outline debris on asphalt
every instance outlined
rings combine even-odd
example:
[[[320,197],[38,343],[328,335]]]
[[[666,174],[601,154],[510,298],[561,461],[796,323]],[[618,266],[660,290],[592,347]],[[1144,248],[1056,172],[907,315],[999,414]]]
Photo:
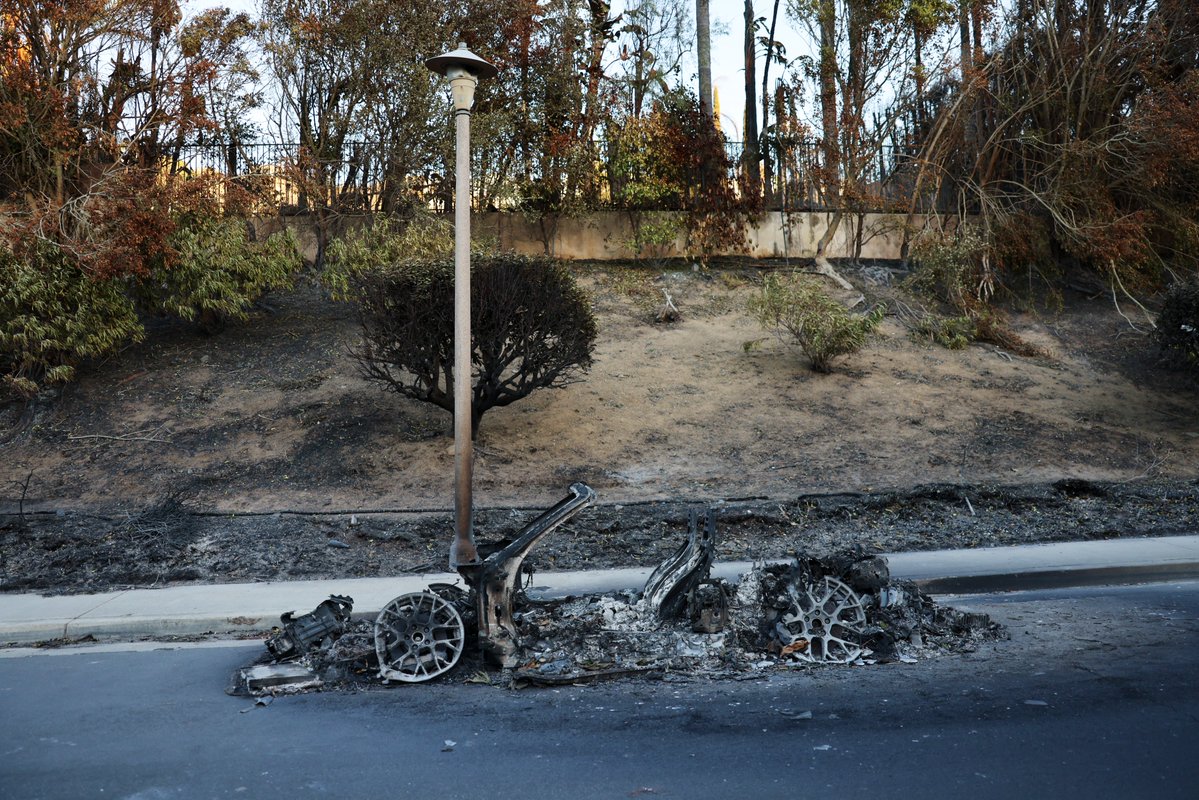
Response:
[[[763,677],[772,670],[828,665],[914,664],[943,652],[971,652],[980,641],[1002,637],[1003,629],[985,615],[964,613],[938,605],[912,583],[892,581],[886,559],[856,547],[822,557],[801,554],[789,562],[755,565],[734,584],[709,577],[717,540],[712,510],[692,511],[687,541],[653,571],[643,590],[538,601],[529,599],[514,580],[530,541],[590,496],[572,485],[573,496],[539,519],[530,532],[498,553],[511,572],[494,576],[488,598],[510,598],[510,611],[497,616],[502,647],[483,647],[477,593],[444,583],[398,597],[385,606],[374,623],[351,620],[352,598],[334,595],[304,616],[287,615],[266,647],[277,663],[251,668],[243,681],[250,694],[371,681],[417,683],[449,675],[463,661],[471,665],[462,681],[512,687],[564,685],[636,676],[698,675],[735,678]],[[499,681],[487,671],[488,657],[502,656]],[[784,715],[808,720],[811,711]]]
[[[809,710],[797,712],[789,709],[779,709],[779,712],[782,716],[793,719],[805,720],[809,720],[813,718],[813,713]]]
[[[249,712],[258,707],[264,707],[269,706],[273,701],[276,695],[270,694],[261,694],[255,698],[254,703],[245,708],[241,709],[240,713],[244,714]]]
[[[239,670],[238,694],[261,695],[266,694],[295,693],[320,688],[324,682],[321,677],[308,667],[297,663],[278,663],[274,664],[259,664]]]
[[[613,679],[638,676],[643,677],[660,676],[664,673],[661,668],[649,666],[586,670],[579,672],[565,672],[557,674],[545,674],[539,670],[519,669],[513,671],[511,684],[512,688],[521,688],[526,685],[549,686],[577,685]]]
[[[461,681],[502,686],[558,686],[621,678],[678,675],[739,678],[764,676],[773,670],[832,665],[910,664],[945,653],[974,651],[978,642],[1002,637],[1004,630],[985,615],[964,613],[939,605],[911,583],[891,581],[885,559],[862,551],[847,551],[824,558],[801,556],[788,563],[756,566],[733,585],[701,576],[683,597],[678,616],[667,622],[645,596],[635,591],[533,602],[522,596],[513,620],[520,663],[496,680],[474,647],[469,649],[462,617],[471,615],[472,597],[461,588],[450,586],[398,598],[379,616],[386,619],[384,638],[370,622],[340,620],[334,609],[349,608],[327,600],[313,614],[291,620],[294,628],[317,631],[315,622],[301,623],[308,617],[340,622],[320,627],[321,637],[299,657],[298,673],[285,673],[288,691],[298,690],[295,681],[316,678],[308,687],[375,682],[382,671],[390,681],[415,682],[450,673],[463,649],[470,667]],[[249,691],[277,691],[260,679]],[[796,719],[808,719],[810,712],[782,713]],[[443,633],[448,622],[454,622],[453,637]],[[387,659],[387,670],[380,670],[380,655]]]

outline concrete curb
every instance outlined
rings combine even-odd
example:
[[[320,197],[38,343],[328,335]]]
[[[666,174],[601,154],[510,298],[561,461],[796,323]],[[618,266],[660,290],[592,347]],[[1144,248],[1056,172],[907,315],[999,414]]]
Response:
[[[1183,562],[1172,564],[1106,567],[1089,569],[1046,570],[1014,573],[1006,575],[953,576],[920,580],[916,583],[929,594],[975,594],[1095,586],[1158,583],[1199,578],[1199,562]]]
[[[243,584],[196,585],[67,596],[0,595],[0,644],[22,644],[60,638],[113,640],[202,635],[250,635],[270,629],[286,611],[308,612],[332,593],[353,596],[356,616],[373,617],[391,598],[425,588],[429,583],[460,581],[453,572],[376,578]],[[913,581],[930,593],[975,593],[1119,583],[1137,583],[1199,578],[1199,535],[1142,539],[1062,543],[963,550],[887,554],[893,578]],[[653,567],[610,570],[536,573],[528,594],[540,598],[641,588]],[[752,567],[754,561],[718,562],[713,574],[731,581]]]

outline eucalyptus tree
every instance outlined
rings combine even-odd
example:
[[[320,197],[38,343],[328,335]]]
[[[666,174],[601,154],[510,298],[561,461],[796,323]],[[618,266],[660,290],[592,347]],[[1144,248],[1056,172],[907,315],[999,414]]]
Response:
[[[711,37],[710,14],[710,0],[696,0],[696,39],[698,67],[698,83],[699,101],[701,112],[709,117],[713,117],[713,98],[711,68]]]
[[[621,89],[624,113],[641,118],[648,110],[648,102],[663,97],[677,88],[684,58],[691,50],[692,24],[683,6],[661,0],[637,0],[628,5],[623,13],[616,45],[618,49],[612,79]]]
[[[920,0],[788,0],[788,13],[804,28],[815,45],[816,57],[804,56],[799,60],[808,76],[816,81],[821,135],[821,200],[834,214],[817,244],[817,257],[824,256],[846,214],[856,212],[865,196],[878,187],[871,186],[869,172],[912,99],[914,86],[910,66],[913,50],[913,32],[908,20],[926,4]]]

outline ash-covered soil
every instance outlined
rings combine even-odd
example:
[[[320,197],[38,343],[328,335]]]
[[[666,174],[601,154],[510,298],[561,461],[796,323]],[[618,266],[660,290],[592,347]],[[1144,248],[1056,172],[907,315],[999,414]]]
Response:
[[[867,301],[892,308],[878,336],[827,374],[814,373],[796,345],[762,330],[745,308],[767,272],[796,265],[745,262],[707,271],[575,265],[601,326],[593,366],[578,382],[486,413],[475,448],[474,498],[480,540],[509,536],[581,480],[596,489],[600,503],[540,545],[530,563],[542,570],[655,564],[679,545],[693,504],[718,508],[721,559],[782,558],[802,549],[816,553],[857,545],[881,552],[1192,532],[1199,515],[1199,399],[1194,380],[1162,368],[1144,326],[1134,329],[1106,295],[1069,293],[1060,312],[1011,312],[1012,327],[1040,353],[1028,358],[984,344],[953,351],[911,339],[905,326],[912,303],[894,284],[902,277],[893,264],[843,270]],[[82,365],[75,383],[26,405],[0,405],[0,591],[75,592],[177,583],[378,576],[446,568],[454,473],[449,414],[371,385],[348,354],[360,337],[353,310],[308,285],[266,298],[246,322],[208,336],[185,325],[156,323],[147,338],[104,361]],[[653,323],[666,292],[683,314],[673,325]]]
[[[390,576],[404,572],[446,571],[452,524],[449,513],[361,513],[226,515],[198,512],[185,500],[169,498],[130,515],[102,516],[73,511],[4,517],[0,523],[0,591],[74,593],[192,582],[230,582]],[[874,553],[1193,533],[1199,516],[1199,480],[1111,484],[1066,480],[1051,484],[1012,486],[925,486],[906,491],[809,495],[783,500],[751,499],[716,502],[719,560],[786,558],[801,552],[819,556],[857,546]],[[547,537],[525,562],[540,571],[655,565],[672,553],[686,537],[689,510],[697,504],[685,502],[599,503]],[[540,508],[478,510],[475,531],[480,541],[511,536],[540,512]]]

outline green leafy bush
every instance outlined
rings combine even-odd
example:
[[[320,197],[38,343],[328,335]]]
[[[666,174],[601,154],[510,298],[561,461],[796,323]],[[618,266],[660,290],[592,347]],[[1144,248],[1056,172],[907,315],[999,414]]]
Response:
[[[325,267],[320,279],[335,300],[355,300],[358,296],[354,288],[355,281],[361,276],[383,274],[403,263],[452,259],[455,245],[453,224],[447,219],[426,214],[418,214],[408,221],[381,219],[346,234],[330,245]]]
[[[248,306],[269,288],[289,285],[301,262],[291,234],[278,234],[261,243],[251,242],[244,222],[211,216],[179,223],[169,235],[167,253],[154,259],[146,274],[109,275],[98,277],[87,270],[75,252],[49,239],[0,243],[0,394],[30,397],[46,385],[71,381],[75,366],[85,359],[103,356],[145,336],[137,309],[210,324],[226,318],[245,319]]]
[[[973,341],[990,342],[1020,355],[1039,356],[1044,354],[1011,330],[1005,314],[991,302],[996,289],[994,274],[988,266],[988,246],[973,227],[963,225],[952,231],[926,231],[914,240],[912,250],[915,268],[902,287],[917,296],[934,302],[949,311],[946,315],[928,311],[913,324],[913,334],[936,342],[951,349],[961,349]]]
[[[634,253],[637,261],[648,260],[652,266],[662,266],[671,254],[680,235],[685,230],[684,219],[669,212],[630,212],[630,220],[632,229],[631,235],[622,243]]]
[[[925,231],[914,239],[912,246],[912,257],[916,267],[904,283],[904,288],[913,293],[938,300],[956,311],[964,313],[981,305],[989,297],[992,287],[988,277],[980,266],[985,248],[984,242],[972,228],[963,225],[955,231]]]
[[[1154,336],[1164,356],[1179,365],[1199,372],[1199,276],[1193,276],[1188,280],[1177,282],[1168,289],[1156,322]]]
[[[858,351],[881,321],[886,309],[878,305],[866,314],[854,314],[821,290],[816,280],[798,275],[767,275],[759,295],[750,300],[749,309],[763,327],[790,334],[796,340],[816,371],[829,372],[832,359]]]
[[[945,316],[929,313],[916,320],[912,329],[912,335],[917,338],[937,343],[951,350],[963,349],[977,337],[977,326],[969,316]]]
[[[120,281],[94,279],[79,268],[77,262],[51,241],[41,240],[18,257],[8,246],[0,245],[0,395],[32,396],[45,385],[67,382],[73,378],[75,366],[83,359],[111,353],[127,341],[141,339],[143,332],[133,304]]]
[[[472,388],[472,432],[476,434],[484,412],[517,401],[539,388],[563,386],[590,367],[598,328],[587,296],[561,262],[542,256],[534,257],[507,253],[473,256],[471,268]],[[395,245],[405,234],[374,231],[352,239],[346,246],[330,249],[330,271],[344,278],[347,295],[359,305],[363,339],[355,354],[367,376],[400,395],[433,404],[453,414],[453,262],[447,258],[414,257]],[[371,241],[381,242],[380,249],[371,249]]]
[[[174,254],[172,258],[160,260],[152,269],[149,277],[135,284],[134,293],[142,308],[210,326],[230,319],[245,320],[250,305],[270,289],[290,287],[301,263],[298,247],[290,231],[276,233],[260,244],[251,240],[246,222],[233,218],[208,217],[180,225],[168,240]]]

